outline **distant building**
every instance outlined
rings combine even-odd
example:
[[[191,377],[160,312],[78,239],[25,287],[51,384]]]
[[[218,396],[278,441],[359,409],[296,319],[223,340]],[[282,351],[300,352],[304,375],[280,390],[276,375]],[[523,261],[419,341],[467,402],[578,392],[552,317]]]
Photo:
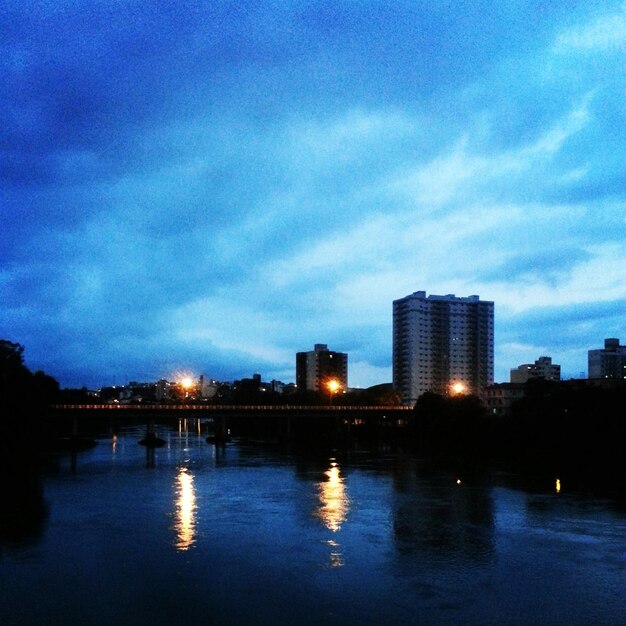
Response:
[[[494,302],[480,301],[479,296],[457,297],[452,294],[443,296],[431,295],[427,297],[425,291],[419,291],[393,302],[393,386],[400,394],[404,405],[414,405],[422,394],[429,391],[443,395],[447,395],[456,389],[460,392],[480,395],[487,386],[493,383],[494,361]]]
[[[485,388],[483,395],[484,401],[491,415],[504,416],[509,414],[513,403],[525,397],[526,393],[526,383],[499,383],[490,385]]]
[[[125,395],[124,400],[135,403],[144,402],[153,402],[156,398],[156,383],[144,382],[130,381],[126,388],[128,391]]]
[[[283,395],[288,395],[293,394],[297,392],[297,385],[293,382],[289,382],[291,383],[280,383],[283,385],[281,393],[285,394]]]
[[[604,349],[594,349],[588,351],[588,379],[626,379],[626,346],[621,346],[618,338],[606,338],[604,342]]]
[[[346,389],[348,384],[348,354],[328,350],[327,344],[314,344],[314,351],[296,353],[296,385],[299,390],[320,391],[325,390],[325,385],[328,380],[336,379],[341,389]]]
[[[171,396],[171,383],[166,380],[162,378],[156,382],[156,400],[159,402],[170,400]]]
[[[285,393],[285,390],[288,389],[288,384],[285,383],[279,380],[273,379],[269,384],[272,392],[281,394]],[[295,387],[294,383],[290,383],[290,385]]]
[[[216,395],[220,385],[218,381],[211,379],[207,378],[203,375],[200,375],[199,380],[199,389],[200,395],[202,399],[207,399],[212,398]]]
[[[552,357],[542,356],[537,359],[534,364],[523,364],[515,368],[510,370],[510,383],[525,383],[531,380],[540,379],[557,382],[560,381],[561,371],[560,365],[552,364]]]

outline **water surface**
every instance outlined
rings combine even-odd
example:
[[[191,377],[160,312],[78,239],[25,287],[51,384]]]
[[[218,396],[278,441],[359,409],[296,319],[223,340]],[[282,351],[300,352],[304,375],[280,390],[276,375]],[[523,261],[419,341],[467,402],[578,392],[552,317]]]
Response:
[[[138,444],[144,432],[134,429],[99,437],[96,448],[60,458],[38,485],[24,483],[27,507],[4,496],[3,507],[19,508],[22,525],[3,533],[0,556],[0,623],[5,624],[401,624],[626,624],[626,514],[619,501],[575,492],[551,477],[529,489],[517,476],[436,468],[406,452],[389,449],[310,450],[270,443],[235,441],[222,447],[207,443],[204,435],[191,427],[159,430],[167,445],[151,451]],[[22,487],[18,468],[9,483]]]

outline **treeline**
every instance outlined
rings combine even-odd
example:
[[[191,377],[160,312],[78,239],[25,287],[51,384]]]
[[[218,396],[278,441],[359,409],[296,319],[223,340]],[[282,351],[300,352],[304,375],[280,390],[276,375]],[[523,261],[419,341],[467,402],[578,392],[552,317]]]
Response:
[[[60,391],[58,381],[41,371],[31,372],[24,363],[24,347],[20,344],[5,340],[0,340],[0,448],[4,453],[21,449],[16,442],[21,437],[27,437],[35,444],[46,436],[46,418],[49,405],[58,399]]]
[[[0,406],[3,410],[3,414],[22,415],[32,415],[45,408],[59,397],[60,392],[59,383],[52,377],[39,370],[33,373],[25,366],[23,357],[24,347],[20,344],[5,340],[0,340]]]
[[[626,474],[626,419],[623,408],[626,404],[626,385],[612,388],[589,386],[582,381],[578,386],[563,382],[532,381],[528,383],[526,396],[512,405],[510,414],[506,416],[493,416],[478,398],[471,396],[445,398],[436,394],[428,393],[419,398],[409,425],[409,433],[415,446],[427,453],[490,461],[517,471],[535,470],[560,471],[583,475],[599,472],[610,472],[621,475]]]

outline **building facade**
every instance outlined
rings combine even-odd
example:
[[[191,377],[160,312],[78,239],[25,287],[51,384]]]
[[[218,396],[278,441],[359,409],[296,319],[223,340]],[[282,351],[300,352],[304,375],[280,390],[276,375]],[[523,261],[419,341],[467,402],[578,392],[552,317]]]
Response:
[[[341,389],[346,389],[348,384],[348,354],[329,350],[326,344],[314,344],[314,351],[296,353],[296,383],[298,390],[321,391],[326,391],[325,385],[330,380],[337,380]]]
[[[512,405],[526,396],[526,384],[511,382],[509,383],[498,383],[487,386],[484,391],[483,398],[490,414],[498,416],[504,416],[509,415]]]
[[[400,394],[404,405],[413,405],[422,394],[429,391],[443,395],[454,393],[468,393],[480,396],[485,388],[493,383],[494,363],[494,302],[480,301],[479,296],[457,297],[452,294],[442,296],[434,295],[426,296],[426,291],[419,291],[393,302],[393,386]]]
[[[560,381],[561,373],[561,366],[553,363],[551,357],[543,356],[537,359],[534,364],[523,364],[515,368],[510,370],[510,383],[525,383],[530,380],[541,379],[556,382]]]
[[[626,379],[626,346],[621,346],[618,338],[607,338],[604,342],[604,349],[594,349],[588,351],[588,379]]]

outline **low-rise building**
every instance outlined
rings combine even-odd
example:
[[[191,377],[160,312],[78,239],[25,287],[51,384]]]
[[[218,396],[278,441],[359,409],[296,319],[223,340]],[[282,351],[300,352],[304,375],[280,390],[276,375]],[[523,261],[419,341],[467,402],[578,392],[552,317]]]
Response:
[[[621,346],[618,338],[607,338],[604,342],[604,349],[594,349],[588,351],[588,379],[626,379],[626,346]]]
[[[551,357],[545,356],[541,356],[532,364],[523,364],[515,368],[510,370],[510,383],[525,383],[531,380],[535,380],[539,379],[556,382],[560,381],[561,377],[561,365],[553,364]]]
[[[509,414],[513,403],[524,398],[526,394],[526,383],[498,383],[487,386],[484,390],[483,399],[491,415],[504,416]]]
[[[338,388],[346,389],[348,385],[348,354],[329,350],[327,344],[315,344],[313,351],[296,353],[296,385],[300,391],[325,391],[327,382],[332,379],[337,381]]]

